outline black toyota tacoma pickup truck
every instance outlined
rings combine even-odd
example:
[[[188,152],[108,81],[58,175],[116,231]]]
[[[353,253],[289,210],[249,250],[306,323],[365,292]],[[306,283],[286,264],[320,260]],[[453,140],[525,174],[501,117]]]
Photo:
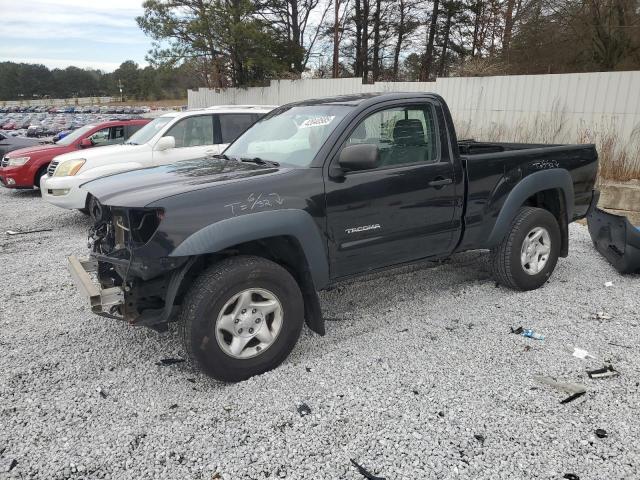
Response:
[[[311,330],[324,335],[325,328],[317,293],[343,279],[425,259],[443,259],[459,251],[489,248],[496,281],[520,291],[538,288],[548,280],[559,258],[568,255],[568,223],[586,216],[593,199],[598,157],[593,145],[535,145],[458,141],[448,107],[440,96],[427,93],[396,93],[337,97],[293,103],[277,108],[241,135],[222,155],[118,174],[84,184],[101,210],[88,238],[92,252],[88,259],[69,258],[70,271],[81,291],[89,297],[93,312],[131,323],[165,330],[168,322],[177,320],[185,349],[199,367],[217,379],[235,382],[277,367],[291,352],[305,322]],[[89,273],[96,272],[97,283]]]

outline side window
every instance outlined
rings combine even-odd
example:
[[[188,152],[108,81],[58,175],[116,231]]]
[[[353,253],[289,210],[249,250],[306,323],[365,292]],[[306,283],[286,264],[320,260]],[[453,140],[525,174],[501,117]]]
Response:
[[[103,145],[109,143],[109,136],[110,128],[108,127],[95,132],[89,138],[94,145]]]
[[[374,113],[364,119],[355,129],[345,143],[345,146],[357,144],[376,144],[380,151],[380,168],[391,166],[421,162],[433,162],[438,161],[437,128],[435,118],[435,113],[431,105],[423,105],[391,108]]]
[[[114,126],[116,127],[111,127],[110,137],[110,141],[114,143],[119,143],[123,141],[124,139],[125,134],[125,130],[124,126]]]
[[[125,138],[129,138],[130,137],[136,132],[141,129],[144,125],[138,125],[132,124],[134,125],[126,125],[125,128]]]
[[[255,122],[256,118],[254,114],[219,114],[222,144],[231,143]]]
[[[214,144],[213,135],[213,119],[212,115],[200,115],[198,116],[188,117],[177,122],[174,126],[170,128],[164,136],[174,136],[177,148],[192,147],[206,145],[210,145]]]

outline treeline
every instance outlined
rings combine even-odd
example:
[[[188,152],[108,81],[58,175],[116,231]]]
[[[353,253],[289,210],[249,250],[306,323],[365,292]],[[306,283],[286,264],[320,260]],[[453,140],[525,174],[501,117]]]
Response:
[[[200,81],[190,62],[185,62],[175,68],[165,66],[157,68],[149,66],[141,69],[134,61],[125,61],[113,73],[106,73],[100,70],[82,69],[70,66],[65,69],[49,69],[43,65],[7,62],[0,62],[0,100],[13,100],[39,98],[64,98],[98,96],[120,96],[119,85],[123,86],[123,96],[129,99],[148,100],[183,98],[187,88],[195,88],[200,85]]]
[[[137,19],[139,26],[156,41],[149,57],[153,64],[175,66],[187,61],[193,65],[203,85],[211,87],[262,85],[270,79],[306,75],[321,77],[360,76],[366,83],[378,80],[428,80],[440,76],[554,73],[640,69],[640,0],[146,0],[144,4],[144,14]]]
[[[126,97],[151,100],[183,97],[186,89],[202,86],[217,88],[263,85],[273,78],[328,77],[357,76],[367,83],[379,80],[431,80],[439,76],[470,76],[628,70],[640,68],[640,0],[145,0],[143,15],[137,18],[138,25],[154,42],[148,57],[151,66],[141,68],[132,61],[126,61],[113,73],[73,67],[51,70],[41,65],[0,63],[0,100],[27,98],[38,96],[62,97],[107,95],[118,96],[120,84]]]

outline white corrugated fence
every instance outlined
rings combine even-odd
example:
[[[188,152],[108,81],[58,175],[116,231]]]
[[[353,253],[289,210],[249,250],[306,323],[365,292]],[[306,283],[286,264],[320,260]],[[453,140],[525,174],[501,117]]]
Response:
[[[269,87],[235,88],[217,90],[202,88],[188,92],[188,106],[192,108],[229,104],[248,104],[279,105],[294,101],[336,95],[369,92],[404,91],[426,91],[441,94],[450,107],[460,138],[472,136],[484,140],[560,142],[599,142],[599,136],[615,134],[623,144],[633,141],[632,137],[640,137],[640,71],[619,72],[458,78],[440,78],[433,82],[379,82],[365,86],[359,78],[286,80],[272,81]]]

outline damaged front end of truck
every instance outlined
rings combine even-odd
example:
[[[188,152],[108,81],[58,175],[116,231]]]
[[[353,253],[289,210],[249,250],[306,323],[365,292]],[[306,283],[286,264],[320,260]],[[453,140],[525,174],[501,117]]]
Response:
[[[169,257],[170,243],[158,228],[164,217],[164,210],[154,208],[121,208],[104,206],[103,217],[89,230],[88,246],[91,251],[89,258],[80,259],[74,256],[68,258],[70,272],[77,286],[89,300],[93,313],[104,317],[122,320],[130,324],[164,330],[168,322],[176,313],[174,302],[184,275],[194,262],[188,257]]]

